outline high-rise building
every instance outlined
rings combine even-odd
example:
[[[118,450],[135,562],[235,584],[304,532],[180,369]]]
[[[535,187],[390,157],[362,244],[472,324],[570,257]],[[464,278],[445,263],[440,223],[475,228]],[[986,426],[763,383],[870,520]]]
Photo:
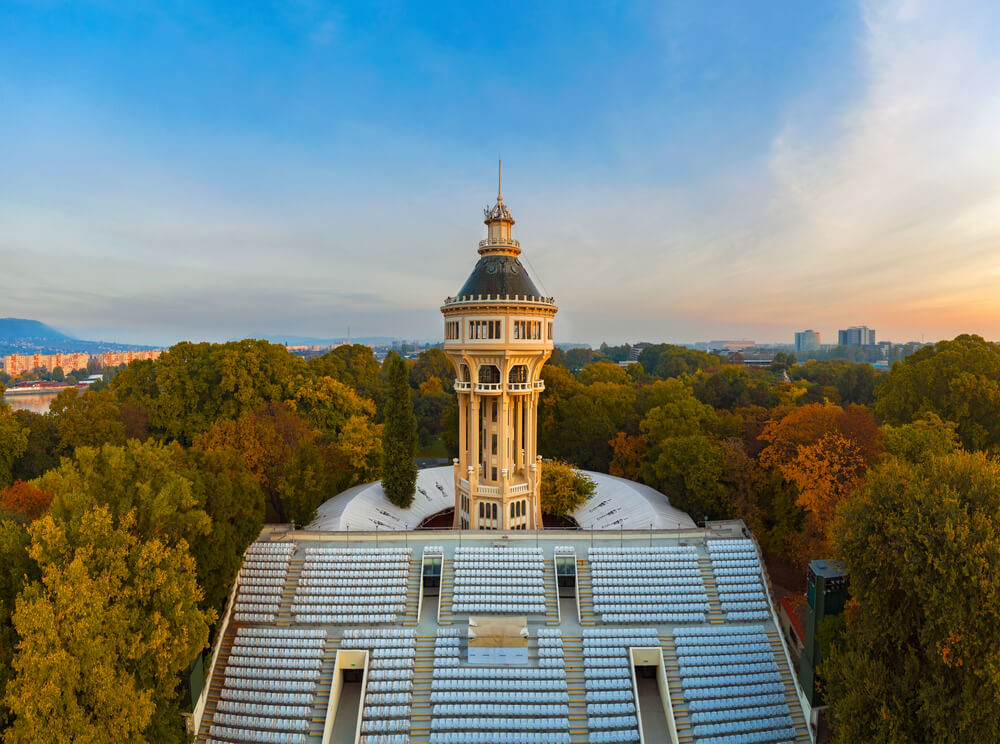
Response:
[[[459,412],[459,456],[454,463],[456,529],[542,529],[540,502],[541,460],[537,453],[537,417],[539,397],[545,386],[539,375],[553,348],[553,318],[558,310],[551,297],[543,297],[518,259],[520,244],[510,236],[514,220],[503,200],[498,183],[497,203],[484,211],[488,234],[479,244],[480,259],[456,297],[449,297],[441,308],[444,318],[444,349],[455,367]]]
[[[866,326],[854,326],[847,329],[838,330],[838,345],[845,346],[872,346],[876,345],[876,333],[875,329],[870,329]]]
[[[806,352],[819,350],[821,343],[821,332],[809,329],[804,331],[795,333],[795,348],[796,352]]]

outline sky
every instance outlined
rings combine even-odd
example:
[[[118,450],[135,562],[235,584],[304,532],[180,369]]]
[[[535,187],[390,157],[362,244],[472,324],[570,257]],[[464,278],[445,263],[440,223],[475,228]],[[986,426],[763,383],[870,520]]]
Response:
[[[529,272],[558,305],[556,341],[609,343],[740,338],[791,344],[794,331],[813,328],[835,343],[837,328],[863,324],[877,329],[879,340],[935,340],[969,332],[1000,340],[1000,43],[1000,3],[984,1],[787,2],[451,3],[330,3],[311,0],[229,3],[6,0],[0,4],[0,315],[38,319],[84,338],[155,344],[274,335],[442,337],[441,300],[457,291],[475,264],[484,208],[495,200],[497,157],[503,157],[503,190]]]

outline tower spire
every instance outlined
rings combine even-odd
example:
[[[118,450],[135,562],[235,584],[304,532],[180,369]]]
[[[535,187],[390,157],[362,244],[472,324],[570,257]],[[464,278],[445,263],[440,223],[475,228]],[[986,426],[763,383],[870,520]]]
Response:
[[[501,185],[502,175],[502,160],[498,157],[498,196],[497,201],[500,202],[502,201]]]

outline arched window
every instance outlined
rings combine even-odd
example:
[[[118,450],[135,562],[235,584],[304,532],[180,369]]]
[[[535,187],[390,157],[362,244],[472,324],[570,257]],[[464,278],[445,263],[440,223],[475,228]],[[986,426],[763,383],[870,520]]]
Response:
[[[516,511],[516,506],[517,502],[512,502],[510,506],[510,518],[513,519],[517,516]]]
[[[494,384],[502,382],[499,369],[494,365],[484,365],[479,368],[478,375],[478,383]]]
[[[471,381],[469,368],[467,364],[463,363],[460,366],[460,381],[465,382],[469,382]]]
[[[516,365],[512,367],[509,373],[509,383],[524,383],[528,382],[528,371],[527,366],[522,364],[523,365]]]

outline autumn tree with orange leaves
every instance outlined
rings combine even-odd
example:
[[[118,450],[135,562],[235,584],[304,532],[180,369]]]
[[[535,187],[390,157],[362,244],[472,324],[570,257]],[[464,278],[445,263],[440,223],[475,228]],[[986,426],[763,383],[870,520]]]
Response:
[[[806,541],[817,551],[827,547],[827,532],[837,505],[846,499],[862,485],[868,469],[884,451],[882,433],[868,410],[859,406],[840,407],[832,404],[810,404],[792,410],[782,417],[768,423],[758,437],[767,444],[760,452],[760,463],[775,470],[796,487],[798,492],[797,502],[806,511],[809,525]]]

